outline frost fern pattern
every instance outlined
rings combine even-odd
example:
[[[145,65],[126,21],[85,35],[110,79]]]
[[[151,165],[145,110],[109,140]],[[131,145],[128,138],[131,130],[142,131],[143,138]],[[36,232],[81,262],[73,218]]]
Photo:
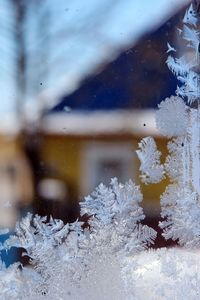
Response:
[[[132,256],[145,249],[154,242],[157,233],[149,227],[140,223],[145,218],[140,203],[142,200],[142,195],[139,188],[131,180],[125,184],[118,183],[117,178],[112,178],[109,188],[102,184],[89,196],[81,204],[81,214],[89,216],[88,225],[78,221],[73,223],[64,225],[61,220],[53,219],[47,220],[47,217],[42,217],[28,213],[26,217],[16,224],[15,234],[6,240],[2,248],[7,250],[13,247],[24,248],[24,255],[28,256],[32,268],[24,267],[19,264],[15,264],[7,269],[2,265],[0,272],[2,280],[2,292],[5,298],[3,299],[42,299],[45,295],[50,299],[91,299],[90,292],[94,296],[97,291],[97,286],[95,291],[95,274],[99,274],[102,281],[102,272],[105,272],[105,279],[108,274],[113,274],[114,279],[118,273],[120,284],[126,281],[122,271],[126,257]],[[105,298],[99,296],[95,299],[107,299],[108,295],[108,289],[105,289],[105,283],[98,282],[98,287],[101,291],[106,290]],[[112,294],[108,299],[117,299],[124,287],[123,284],[115,294],[112,290]],[[8,283],[2,279],[8,277],[12,280]],[[80,294],[80,290],[85,290],[84,296]],[[99,256],[102,260],[99,265]]]
[[[171,139],[168,143],[168,155],[164,164],[161,164],[159,159],[161,154],[157,149],[155,143],[151,137],[143,139],[139,145],[138,156],[141,162],[142,179],[146,184],[161,181],[165,176],[169,177],[171,182],[164,193],[161,197],[161,214],[164,219],[159,226],[164,230],[163,234],[166,239],[178,240],[181,245],[185,245],[191,247],[200,245],[200,157],[200,86],[199,63],[200,39],[200,34],[197,28],[197,17],[192,5],[187,11],[183,20],[183,29],[179,29],[180,34],[186,44],[185,55],[179,58],[175,58],[170,55],[167,60],[167,64],[169,68],[181,83],[182,85],[178,86],[176,92],[176,96],[172,96],[161,102],[158,110],[156,114],[156,121],[157,127],[161,134]],[[176,52],[171,46],[167,52]],[[185,99],[188,104],[185,104]],[[156,171],[156,178],[154,174]]]

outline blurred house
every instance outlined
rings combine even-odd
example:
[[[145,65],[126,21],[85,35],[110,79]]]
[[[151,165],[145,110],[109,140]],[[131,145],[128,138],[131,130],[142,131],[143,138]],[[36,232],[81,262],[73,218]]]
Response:
[[[168,40],[175,43],[178,32],[173,32],[180,20],[180,15],[176,15],[168,21],[155,32],[144,36],[135,46],[125,50],[112,62],[99,66],[95,73],[86,78],[74,93],[62,97],[56,106],[45,112],[40,125],[40,135],[43,141],[40,150],[40,158],[51,172],[45,175],[43,180],[52,179],[59,180],[64,183],[66,190],[66,198],[70,205],[72,200],[76,202],[91,192],[101,182],[108,184],[111,177],[118,177],[121,182],[125,182],[130,178],[139,184],[139,162],[135,154],[139,142],[142,137],[150,135],[155,137],[160,150],[166,155],[166,140],[160,136],[155,127],[154,112],[161,100],[174,93],[177,84],[176,80],[168,69],[165,63],[168,54],[166,53]],[[159,215],[159,197],[165,188],[165,180],[162,183],[148,186],[142,185],[144,196],[144,205],[146,212],[150,217]],[[45,191],[48,195],[48,187]]]
[[[166,141],[159,135],[155,127],[154,110],[116,110],[114,111],[97,111],[88,113],[84,112],[71,113],[67,115],[64,113],[58,113],[46,116],[42,121],[41,126],[41,134],[43,142],[40,152],[40,156],[47,169],[51,170],[51,174],[46,174],[43,179],[51,178],[65,182],[68,194],[66,198],[69,201],[76,201],[81,200],[95,189],[96,186],[102,182],[109,185],[111,177],[116,177],[123,183],[130,179],[139,184],[139,162],[135,152],[142,137],[150,135],[155,137],[161,150],[166,153],[165,145]],[[146,200],[144,204],[149,214],[153,215],[158,214],[158,204],[160,192],[165,190],[162,183],[161,185],[147,186],[142,187]],[[48,188],[45,192],[48,193]]]
[[[147,186],[139,183],[139,162],[135,153],[138,143],[142,137],[150,135],[155,137],[159,149],[166,155],[166,140],[162,138],[156,130],[154,120],[154,111],[161,100],[173,93],[177,85],[176,81],[167,68],[165,62],[167,57],[166,50],[168,41],[172,41],[172,45],[176,44],[176,34],[174,28],[178,27],[182,12],[169,20],[154,32],[143,36],[136,45],[130,45],[125,49],[116,50],[114,57],[110,57],[110,61],[102,62],[93,74],[84,79],[78,89],[70,95],[64,95],[55,106],[44,112],[39,123],[29,128],[17,128],[16,123],[12,125],[11,131],[4,130],[4,123],[0,127],[0,228],[7,227],[13,228],[15,223],[23,213],[33,205],[33,211],[43,215],[52,215],[65,221],[73,221],[78,217],[79,211],[78,202],[94,190],[97,185],[102,182],[108,185],[111,177],[118,177],[119,181],[124,182],[130,178],[141,185],[144,196],[143,204],[147,215],[152,218],[157,218],[159,214],[159,198],[165,187],[165,183]]]
[[[178,25],[183,13],[172,18],[154,32],[143,36],[136,45],[131,45],[125,49],[121,49],[119,55],[110,58],[110,62],[102,62],[93,74],[84,79],[78,89],[69,95],[64,95],[55,106],[45,111],[38,123],[25,130],[19,131],[11,138],[11,134],[3,133],[0,154],[0,182],[1,188],[0,203],[11,210],[15,216],[12,220],[17,219],[17,212],[14,208],[20,207],[22,212],[33,200],[34,211],[43,214],[51,214],[55,217],[62,218],[66,221],[71,221],[77,218],[79,212],[78,201],[88,194],[101,182],[108,184],[111,177],[117,176],[122,183],[130,178],[139,183],[139,162],[135,154],[138,142],[142,137],[150,135],[155,137],[162,152],[166,153],[166,141],[158,133],[155,128],[153,113],[160,101],[173,93],[177,84],[175,79],[168,69],[165,63],[167,56],[167,41],[171,41],[173,47],[176,42],[178,31],[174,30]],[[159,196],[165,188],[164,181],[160,184],[148,186],[141,185],[144,193],[144,206],[149,216],[157,216],[159,209]],[[8,218],[3,212],[5,219],[7,223]]]

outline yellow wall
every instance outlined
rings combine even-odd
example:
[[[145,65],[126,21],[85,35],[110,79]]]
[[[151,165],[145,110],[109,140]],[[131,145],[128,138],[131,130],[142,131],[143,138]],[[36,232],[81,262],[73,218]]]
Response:
[[[15,156],[20,150],[19,144],[17,138],[13,137],[7,137],[3,135],[0,135],[0,160],[1,158],[3,159]]]
[[[164,192],[167,180],[163,180],[162,183],[156,184],[146,185],[141,183],[139,179],[139,167],[140,165],[136,155],[134,152],[137,149],[140,138],[128,135],[126,136],[116,136],[102,137],[98,136],[94,137],[77,137],[62,135],[58,136],[54,135],[44,135],[43,138],[43,142],[41,152],[41,160],[45,162],[45,164],[52,166],[57,170],[57,177],[67,182],[72,183],[78,194],[80,197],[80,175],[81,177],[80,167],[82,151],[83,148],[88,142],[99,141],[110,143],[116,142],[118,143],[122,141],[125,142],[132,143],[133,147],[133,167],[136,173],[135,180],[137,184],[141,184],[141,189],[143,193],[144,197],[144,204],[150,200],[153,205],[159,206],[159,201],[160,195]],[[167,153],[166,146],[166,140],[158,138],[156,141],[159,149],[163,154],[162,159],[164,159]]]
[[[63,136],[52,136],[44,136],[43,140],[43,144],[41,150],[41,160],[54,169],[55,169],[58,178],[78,184],[79,175],[80,155],[81,141],[77,139]]]

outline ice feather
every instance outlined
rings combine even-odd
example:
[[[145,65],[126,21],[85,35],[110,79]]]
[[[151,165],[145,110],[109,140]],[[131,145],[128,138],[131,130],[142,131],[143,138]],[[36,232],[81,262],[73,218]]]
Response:
[[[189,8],[188,10],[187,8],[185,15],[183,19],[183,23],[192,25],[196,27],[198,19],[197,21],[197,19],[196,14],[193,8],[193,7],[192,3]]]
[[[196,52],[198,51],[199,43],[199,31],[193,28],[191,28],[186,25],[184,25],[183,28],[183,38],[187,41],[189,42],[188,47],[190,47],[194,48]]]
[[[144,183],[156,183],[163,179],[164,175],[164,172],[162,164],[160,164],[160,160],[161,152],[157,150],[157,147],[155,142],[153,138],[151,137],[147,137],[142,139],[142,140],[139,144],[139,148],[136,152],[141,163],[140,168],[141,174],[142,172],[141,178]]]
[[[176,49],[172,47],[169,43],[167,43],[168,51],[167,49],[166,53],[173,52],[171,51],[176,52]]]

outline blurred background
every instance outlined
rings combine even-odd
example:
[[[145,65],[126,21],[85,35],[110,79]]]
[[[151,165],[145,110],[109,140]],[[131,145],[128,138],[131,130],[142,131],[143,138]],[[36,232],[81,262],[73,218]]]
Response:
[[[164,159],[166,152],[166,140],[155,130],[154,111],[160,101],[174,93],[176,86],[176,80],[167,68],[165,63],[167,56],[167,42],[176,47],[181,48],[177,41],[179,26],[184,14],[185,6],[190,2],[186,0],[132,0],[128,1],[118,0],[28,0],[0,0],[0,89],[1,93],[0,114],[0,228],[9,227],[12,231],[16,221],[28,211],[63,219],[64,222],[73,221],[79,216],[79,201],[84,199],[101,182],[108,184],[111,177],[118,177],[122,183],[130,178],[139,184],[139,163],[135,153],[139,141],[142,137],[150,135],[155,137]],[[141,185],[144,196],[143,205],[149,224],[156,227],[159,217],[159,195],[165,190],[166,181],[150,186]],[[162,246],[164,242],[160,236],[155,245]]]

